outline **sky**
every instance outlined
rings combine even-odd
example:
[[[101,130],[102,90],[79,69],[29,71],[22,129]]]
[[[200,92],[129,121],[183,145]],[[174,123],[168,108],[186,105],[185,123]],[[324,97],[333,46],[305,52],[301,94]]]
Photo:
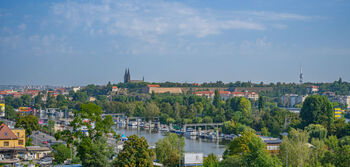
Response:
[[[302,65],[305,82],[332,82],[340,77],[345,81],[350,81],[350,0],[247,0],[243,1],[229,0],[137,0],[53,1],[39,0],[33,1],[1,0],[0,5],[0,85],[12,84],[25,85],[76,85],[116,83],[121,82],[126,68],[130,69],[131,79],[143,79],[149,82],[179,82],[196,83],[221,81],[226,82],[247,81],[268,83],[273,82],[298,82],[300,67]]]

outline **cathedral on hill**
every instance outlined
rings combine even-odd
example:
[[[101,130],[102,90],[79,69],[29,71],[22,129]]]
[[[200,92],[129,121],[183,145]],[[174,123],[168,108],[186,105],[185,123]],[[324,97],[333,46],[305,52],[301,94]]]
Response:
[[[144,76],[142,80],[131,80],[130,72],[129,69],[125,69],[124,79],[124,83],[139,83],[144,82]]]

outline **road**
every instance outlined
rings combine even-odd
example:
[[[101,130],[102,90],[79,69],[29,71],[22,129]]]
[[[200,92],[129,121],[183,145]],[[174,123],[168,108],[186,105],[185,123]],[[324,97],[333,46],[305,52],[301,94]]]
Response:
[[[8,127],[13,128],[14,128],[15,124],[15,122],[4,118],[0,118],[0,121],[3,121]]]
[[[52,143],[63,142],[62,140],[56,141],[56,139],[54,137],[42,132],[38,131],[34,131],[31,136],[32,140],[32,144],[34,145],[43,146],[50,146],[50,143],[46,144],[43,144],[44,141],[49,141],[50,139]]]

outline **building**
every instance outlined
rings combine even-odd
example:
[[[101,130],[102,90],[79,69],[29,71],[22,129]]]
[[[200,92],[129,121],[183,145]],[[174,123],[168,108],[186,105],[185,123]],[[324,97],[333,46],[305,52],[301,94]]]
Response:
[[[310,85],[310,86],[305,87],[307,88],[307,92],[310,94],[317,93],[319,90],[319,86]]]
[[[118,91],[118,87],[116,86],[112,86],[112,92],[117,92]]]
[[[3,124],[0,127],[0,148],[25,148],[25,130],[23,129],[10,129],[7,125]]]
[[[129,69],[127,69],[125,70],[124,79],[124,83],[140,83],[144,82],[144,78],[141,80],[131,80],[131,77]]]
[[[237,92],[223,91],[219,91],[220,95],[223,100],[227,100],[228,98],[239,97],[244,97],[248,99],[254,100],[258,100],[259,96],[258,93],[254,92]],[[215,94],[215,91],[199,91],[194,93],[192,93],[198,96],[201,96],[209,98],[214,98]]]
[[[342,96],[343,95],[337,95],[333,92],[324,92],[323,95],[327,96],[328,99],[332,102],[336,102],[340,104],[344,104],[348,110],[349,108],[350,110],[350,96],[346,95]]]
[[[334,110],[334,114],[335,118],[341,118],[342,117],[342,113],[345,113],[343,112],[345,111],[340,108],[335,108]]]
[[[268,92],[273,90],[273,88],[271,87],[237,87],[233,90],[236,92]]]
[[[244,97],[248,99],[254,100],[258,100],[259,96],[258,93],[254,92],[231,92],[231,97]]]
[[[29,146],[25,149],[27,150],[23,152],[20,152],[23,154],[19,154],[19,157],[21,157],[25,160],[33,160],[42,158],[51,154],[52,150],[48,147],[33,146]]]
[[[88,98],[88,101],[91,102],[92,102],[96,101],[96,98],[91,96],[91,97]]]
[[[143,92],[146,93],[147,93],[151,94],[152,92],[157,93],[165,93],[178,94],[182,94],[183,92],[181,88],[175,87],[160,87],[160,85],[147,85],[144,89],[143,87]]]
[[[73,93],[75,93],[81,89],[81,87],[75,87],[71,89],[75,92]]]
[[[280,149],[280,145],[282,142],[282,140],[277,138],[262,136],[260,136],[260,137],[265,144],[266,142],[266,147],[267,151],[271,154],[275,154],[276,155],[278,154]]]
[[[294,107],[296,104],[303,103],[307,96],[308,95],[304,95],[290,94],[286,94],[284,95],[283,95],[281,99],[282,101],[282,105],[285,107]]]

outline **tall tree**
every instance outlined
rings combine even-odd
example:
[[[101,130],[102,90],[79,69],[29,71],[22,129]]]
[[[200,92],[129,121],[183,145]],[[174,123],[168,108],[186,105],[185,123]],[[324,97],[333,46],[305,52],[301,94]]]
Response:
[[[155,149],[157,160],[163,164],[163,165],[171,167],[175,167],[179,164],[179,160],[180,160],[184,151],[184,144],[185,146],[184,138],[172,133],[171,133],[166,137],[164,138],[159,140],[156,144],[156,149]]]
[[[219,90],[215,90],[215,93],[213,101],[213,105],[217,108],[221,107],[222,99],[221,101],[221,96]]]
[[[12,106],[6,106],[5,109],[5,117],[6,119],[15,120],[16,116],[16,112]]]
[[[280,146],[280,152],[279,156],[282,162],[287,164],[285,165],[287,166],[304,166],[308,165],[309,155],[310,157],[310,151],[308,143],[309,135],[307,131],[306,131],[291,129],[288,136],[283,136],[283,141]]]
[[[153,163],[152,158],[154,154],[153,150],[149,149],[149,146],[146,139],[143,137],[139,138],[138,136],[134,135],[128,137],[128,140],[124,143],[123,148],[124,149],[119,152],[117,159],[113,162],[113,166],[118,167],[153,167]]]
[[[61,144],[53,145],[52,149],[53,148],[55,150],[54,153],[55,162],[58,164],[62,164],[63,162],[69,158],[70,158],[70,149],[63,144],[59,143]]]
[[[263,96],[259,96],[258,103],[258,108],[260,112],[265,110],[265,98]]]
[[[33,131],[38,130],[39,128],[38,118],[36,116],[27,114],[23,116],[21,115],[19,115],[16,119],[16,125],[14,125],[18,128],[24,128],[26,131],[26,135],[29,136],[31,135]]]
[[[327,128],[327,130],[330,135],[331,131],[331,127],[334,121],[334,115],[332,103],[324,96],[315,95],[311,95],[304,100],[303,106],[300,112],[300,116],[302,119],[302,123],[304,127],[310,124],[320,124]]]

